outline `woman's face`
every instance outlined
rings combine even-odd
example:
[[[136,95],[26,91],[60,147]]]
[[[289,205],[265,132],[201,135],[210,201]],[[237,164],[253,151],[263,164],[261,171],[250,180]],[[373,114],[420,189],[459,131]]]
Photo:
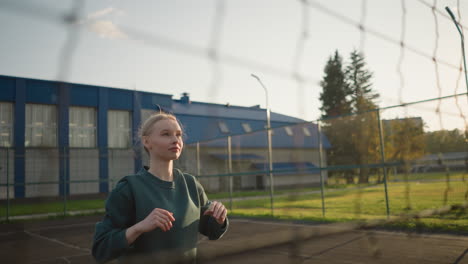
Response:
[[[164,119],[157,122],[153,125],[151,133],[143,138],[143,144],[147,149],[150,154],[151,158],[155,158],[163,160],[175,160],[179,158],[183,149],[182,130],[177,121],[170,119]]]

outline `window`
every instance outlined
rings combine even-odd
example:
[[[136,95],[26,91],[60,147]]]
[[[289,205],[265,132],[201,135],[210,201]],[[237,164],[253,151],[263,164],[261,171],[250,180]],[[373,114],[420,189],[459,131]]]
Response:
[[[304,126],[303,128],[303,132],[305,136],[311,136],[310,130],[308,129],[309,128]]]
[[[132,143],[131,140],[131,113],[128,111],[112,110],[108,110],[108,146],[111,148],[130,148]]]
[[[70,147],[81,148],[89,148],[96,147],[96,112],[95,108],[83,107],[69,107],[69,141]]]
[[[229,133],[229,129],[226,123],[222,121],[218,122],[218,125],[222,133]]]
[[[249,123],[242,123],[242,126],[245,132],[248,133],[252,131],[252,129]]]
[[[284,127],[285,130],[287,135],[290,136],[292,136],[293,135],[293,131],[291,127]]]
[[[0,102],[0,147],[11,147],[13,144],[13,105],[12,103]]]
[[[25,140],[25,147],[53,147],[57,146],[57,111],[56,106],[52,105],[32,104],[26,104],[26,122],[25,127],[26,131]]]

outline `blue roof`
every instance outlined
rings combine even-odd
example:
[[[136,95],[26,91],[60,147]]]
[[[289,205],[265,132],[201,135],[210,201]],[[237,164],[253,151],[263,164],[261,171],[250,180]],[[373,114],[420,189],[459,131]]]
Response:
[[[178,117],[184,127],[187,136],[185,142],[189,144],[199,141],[204,142],[204,146],[219,147],[225,147],[227,143],[227,135],[233,136],[232,141],[232,147],[246,147],[261,148],[267,146],[267,140],[264,132],[266,127],[266,114],[265,110],[258,107],[251,107],[229,106],[218,104],[195,102],[186,103],[181,100],[174,100],[171,111]],[[305,120],[276,113],[271,113],[271,124],[272,128],[276,128],[272,137],[272,143],[273,147],[286,148],[318,148],[317,127],[315,124],[305,123]],[[330,144],[325,135],[322,134],[323,148],[329,148]],[[293,132],[293,136],[289,136],[283,126],[290,126]],[[219,122],[224,123],[228,129],[228,132],[221,131]],[[252,134],[245,131],[243,127],[244,124],[249,124]],[[305,136],[303,127],[306,127],[310,132],[310,136]]]
[[[257,131],[261,131],[265,129],[266,123],[265,121],[253,120],[249,120],[248,117],[234,119],[234,118],[211,117],[203,116],[193,116],[175,113],[174,113],[179,119],[183,126],[187,136],[185,141],[187,144],[194,143],[198,141],[205,141],[220,138],[225,138],[229,135],[239,135],[247,133],[243,128],[243,124],[248,124],[252,130],[252,132]],[[229,130],[229,133],[223,133],[219,126],[219,122],[224,122]],[[288,125],[293,123],[277,122],[272,122],[272,127],[278,127]]]
[[[272,142],[272,148],[318,148],[318,130],[316,124],[306,123],[301,124],[295,124],[291,125],[292,135],[289,135],[284,127],[281,127],[273,129]],[[231,143],[232,148],[266,148],[267,144],[267,139],[265,131],[261,131],[252,133],[232,136]],[[225,137],[201,143],[202,146],[213,147],[227,147],[227,140],[225,136]],[[327,138],[322,134],[322,140],[323,148],[326,149],[330,148],[330,144]],[[310,131],[310,136],[307,136],[304,132],[304,127]],[[215,127],[212,130],[219,131],[219,128]],[[188,133],[190,137],[190,130]],[[210,129],[206,130],[210,132]]]
[[[266,122],[266,110],[256,106],[252,107],[230,106],[218,104],[198,102],[184,103],[179,100],[174,100],[172,106],[172,113],[179,115],[201,116],[210,117],[218,117],[227,118],[257,120]],[[305,120],[297,118],[272,112],[271,113],[271,121],[293,123],[303,122]]]

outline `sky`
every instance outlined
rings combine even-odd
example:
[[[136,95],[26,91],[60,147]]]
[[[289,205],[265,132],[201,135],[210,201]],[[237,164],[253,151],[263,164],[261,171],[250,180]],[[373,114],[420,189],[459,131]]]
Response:
[[[363,52],[369,70],[373,72],[373,89],[381,95],[377,105],[383,107],[459,93],[466,93],[467,89],[458,69],[461,59],[460,38],[453,23],[445,15],[445,6],[449,6],[464,25],[468,25],[468,2],[458,0],[402,0],[329,0],[325,1],[271,0],[204,0],[194,1],[172,0],[84,0],[73,23],[65,23],[63,17],[72,10],[74,1],[54,0],[0,0],[0,75],[7,75],[140,90],[173,95],[176,100],[185,92],[189,93],[192,100],[197,101],[246,106],[260,105],[265,108],[265,94],[259,83],[251,77],[252,73],[258,75],[267,88],[272,111],[312,121],[320,117],[320,81],[323,77],[323,70],[328,57],[337,49],[347,63],[351,51],[355,49]],[[460,96],[457,101],[453,98],[381,111],[383,118],[401,118],[407,116],[422,116],[428,130],[464,128],[466,124],[460,114],[467,116],[467,96]],[[431,58],[435,52],[437,59],[448,63],[435,65]],[[438,11],[435,18],[430,7],[434,2]],[[406,47],[402,53],[399,43],[402,36]],[[440,102],[441,119],[435,112]],[[362,22],[363,32],[355,25]]]

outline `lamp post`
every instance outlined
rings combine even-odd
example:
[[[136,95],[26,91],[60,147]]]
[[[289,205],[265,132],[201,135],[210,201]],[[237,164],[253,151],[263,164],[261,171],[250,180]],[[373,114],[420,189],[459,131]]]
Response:
[[[449,7],[445,7],[446,10],[450,16],[456,27],[460,35],[461,41],[461,47],[463,59],[464,67],[465,80],[466,84],[467,92],[468,90],[468,79],[467,70],[465,53],[464,42],[464,35],[462,30],[459,24],[456,20],[454,15],[450,9]],[[467,98],[468,100],[468,95]]]
[[[260,84],[264,90],[265,94],[266,102],[267,127],[267,131],[268,153],[269,172],[270,186],[270,193],[271,211],[272,216],[274,213],[274,203],[273,199],[274,187],[273,175],[272,152],[272,145],[271,128],[270,115],[269,98],[268,91],[266,87],[258,76],[252,73],[251,76],[257,80]]]

